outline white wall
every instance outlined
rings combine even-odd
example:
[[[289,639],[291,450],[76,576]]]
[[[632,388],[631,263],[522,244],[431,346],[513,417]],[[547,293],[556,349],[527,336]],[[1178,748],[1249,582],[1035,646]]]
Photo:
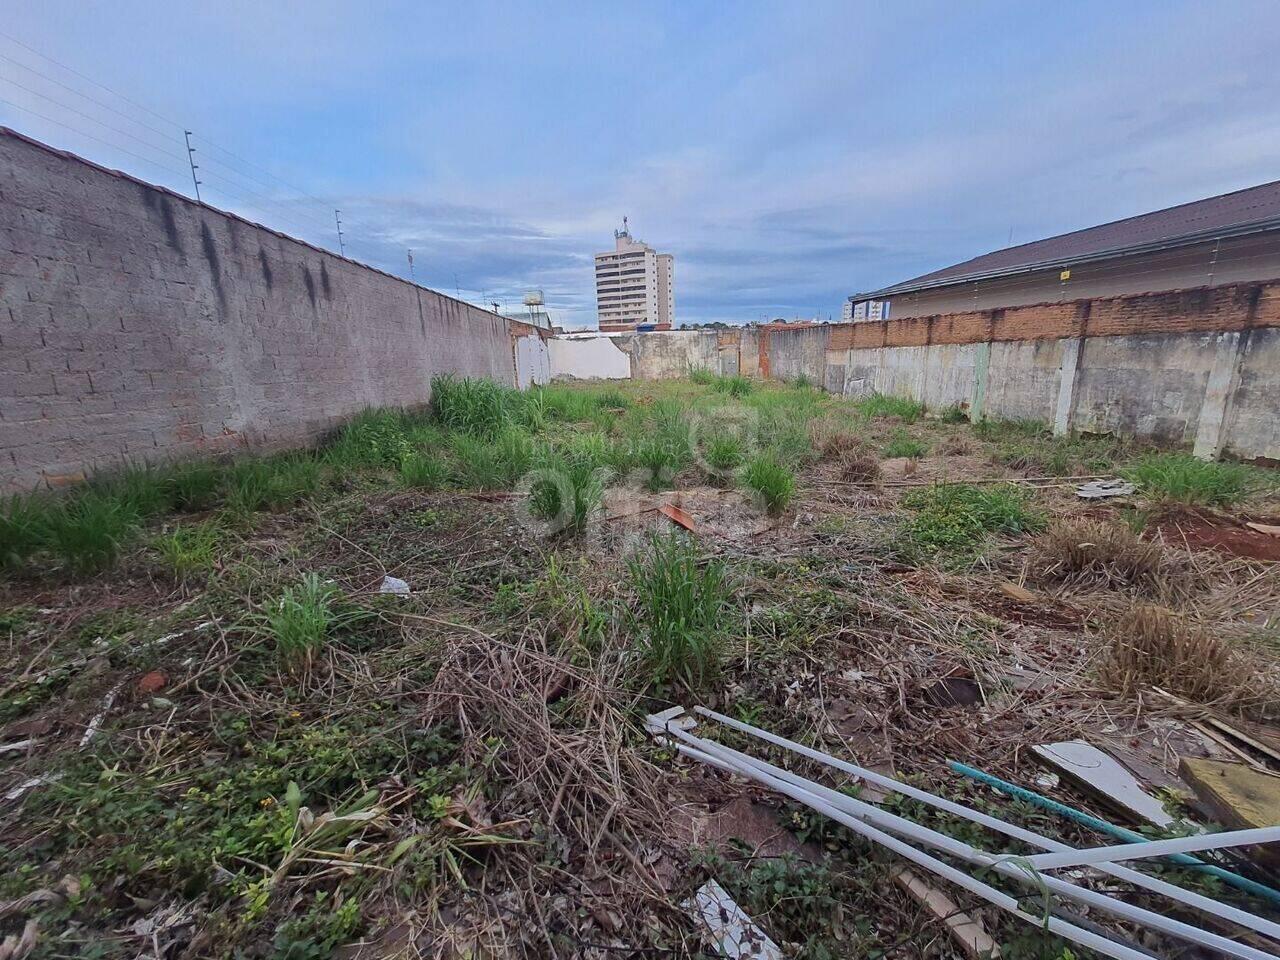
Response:
[[[553,338],[549,340],[550,372],[552,379],[566,378],[581,379],[631,379],[631,358],[619,348],[612,338],[602,336],[588,339],[567,339]]]
[[[549,382],[551,378],[550,355],[547,343],[539,334],[533,334],[516,338],[516,386],[523,390],[535,384],[544,384]]]

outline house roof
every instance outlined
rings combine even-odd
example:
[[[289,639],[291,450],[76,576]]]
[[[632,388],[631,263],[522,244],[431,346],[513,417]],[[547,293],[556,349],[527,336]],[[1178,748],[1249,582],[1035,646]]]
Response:
[[[1189,244],[1215,238],[1280,228],[1280,181],[1268,183],[992,252],[876,291],[856,295],[850,299],[879,297],[991,278]]]

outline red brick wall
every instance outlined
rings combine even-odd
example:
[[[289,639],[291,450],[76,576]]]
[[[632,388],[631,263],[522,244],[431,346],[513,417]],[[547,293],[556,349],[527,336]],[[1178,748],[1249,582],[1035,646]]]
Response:
[[[1280,280],[1110,298],[1075,301],[921,317],[834,325],[829,328],[828,350],[833,350],[1065,338],[1080,336],[1117,336],[1162,333],[1200,333],[1280,326]]]

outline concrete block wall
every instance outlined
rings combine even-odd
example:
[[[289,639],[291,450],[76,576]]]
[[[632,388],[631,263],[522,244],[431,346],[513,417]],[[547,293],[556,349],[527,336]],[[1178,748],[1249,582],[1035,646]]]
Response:
[[[305,444],[368,406],[414,406],[428,402],[430,377],[445,371],[514,383],[514,342],[506,319],[22,137],[0,127],[0,489],[17,490],[76,479],[86,471],[122,461],[152,461],[248,448],[271,449]]]
[[[1190,445],[1198,456],[1280,460],[1280,282],[1266,282],[824,327],[828,347],[820,363],[809,355],[813,330],[772,329],[768,335],[771,362],[763,374],[776,377],[777,357],[788,357],[786,376],[795,376],[796,358],[803,358],[806,372],[833,392],[855,397],[875,392],[912,397],[935,409],[962,403],[975,418],[1044,420],[1060,433],[1072,430],[1142,436],[1175,445]]]

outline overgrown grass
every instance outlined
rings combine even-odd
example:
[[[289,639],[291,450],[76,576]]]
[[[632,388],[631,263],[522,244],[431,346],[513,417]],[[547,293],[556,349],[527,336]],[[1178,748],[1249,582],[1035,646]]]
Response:
[[[321,465],[307,453],[297,453],[262,459],[251,459],[238,462],[229,469],[225,477],[227,511],[243,522],[258,511],[293,503],[312,495],[319,489],[322,480]]]
[[[136,534],[141,518],[130,502],[107,493],[91,489],[55,503],[45,516],[45,537],[48,546],[71,572],[80,574],[94,572],[113,565],[122,549]]]
[[[26,562],[46,541],[50,508],[49,499],[30,495],[13,495],[0,502],[0,568],[16,568]]]
[[[694,545],[677,535],[652,537],[647,550],[629,562],[630,582],[639,602],[633,616],[645,665],[653,682],[665,686],[680,684],[694,690],[704,687],[719,671],[728,634],[732,598],[725,565],[718,559],[701,560]]]
[[[742,375],[718,376],[714,381],[714,387],[717,391],[725,393],[734,398],[743,397],[752,392],[754,383],[748,378]]]
[[[723,483],[732,481],[736,472],[746,462],[742,441],[738,437],[725,433],[719,433],[709,438],[703,450],[703,458],[714,479]]]
[[[871,419],[884,418],[895,418],[907,423],[913,423],[924,414],[925,408],[923,404],[913,399],[877,393],[874,393],[855,402],[855,406],[863,415]]]
[[[171,575],[178,581],[186,581],[197,575],[210,573],[215,567],[222,534],[221,530],[213,523],[207,522],[181,526],[169,532],[157,535],[152,541],[152,546]]]
[[[904,429],[898,429],[893,433],[883,449],[883,455],[887,458],[902,458],[917,459],[925,455],[928,450],[928,445],[923,441],[910,435]]]
[[[589,454],[570,453],[550,456],[534,473],[529,492],[529,506],[532,513],[549,524],[553,533],[579,534],[585,531],[591,518],[601,505],[606,487],[613,473]]]
[[[326,449],[325,456],[330,463],[343,468],[396,466],[413,449],[407,435],[412,423],[409,416],[400,411],[388,409],[371,409],[362,412],[342,428]]]
[[[769,514],[775,516],[783,512],[790,503],[795,491],[795,477],[791,470],[782,464],[771,454],[766,452],[750,459],[743,472],[743,482],[759,496]]]
[[[1259,485],[1251,467],[1235,463],[1203,461],[1187,453],[1171,452],[1149,455],[1120,473],[1135,484],[1147,495],[1176,502],[1224,507],[1237,504]]]
[[[338,604],[342,592],[333,584],[324,582],[316,573],[306,573],[298,585],[286,587],[279,599],[259,616],[260,628],[270,639],[281,662],[291,670],[305,669],[324,647],[333,630],[352,619],[352,614],[339,611]]]
[[[436,375],[431,382],[432,409],[438,421],[450,430],[485,439],[494,439],[508,423],[519,394],[510,388],[486,379],[458,378],[452,375]],[[544,388],[542,395],[545,400],[551,388]]]
[[[428,453],[413,451],[400,460],[399,472],[400,482],[407,487],[430,491],[438,489],[447,483],[450,471],[448,464],[441,457]]]
[[[1171,558],[1159,543],[1142,540],[1130,526],[1083,518],[1063,518],[1054,522],[1033,542],[1030,554],[1031,567],[1039,577],[1055,581],[1111,587],[1134,588],[1144,593],[1167,596],[1186,592],[1191,586],[1189,567]]]
[[[717,379],[717,374],[709,368],[696,368],[690,370],[688,374],[688,378],[692,383],[704,386],[711,386],[715,384]]]
[[[977,486],[966,484],[940,484],[911,491],[902,501],[914,513],[905,526],[902,549],[910,559],[955,562],[972,559],[992,533],[1016,534],[1041,530],[1046,522],[1043,513],[1034,507],[1029,496],[1014,485]]]
[[[187,512],[198,512],[212,508],[217,504],[222,494],[223,469],[216,465],[203,460],[176,464],[169,473],[168,482],[173,508]]]

